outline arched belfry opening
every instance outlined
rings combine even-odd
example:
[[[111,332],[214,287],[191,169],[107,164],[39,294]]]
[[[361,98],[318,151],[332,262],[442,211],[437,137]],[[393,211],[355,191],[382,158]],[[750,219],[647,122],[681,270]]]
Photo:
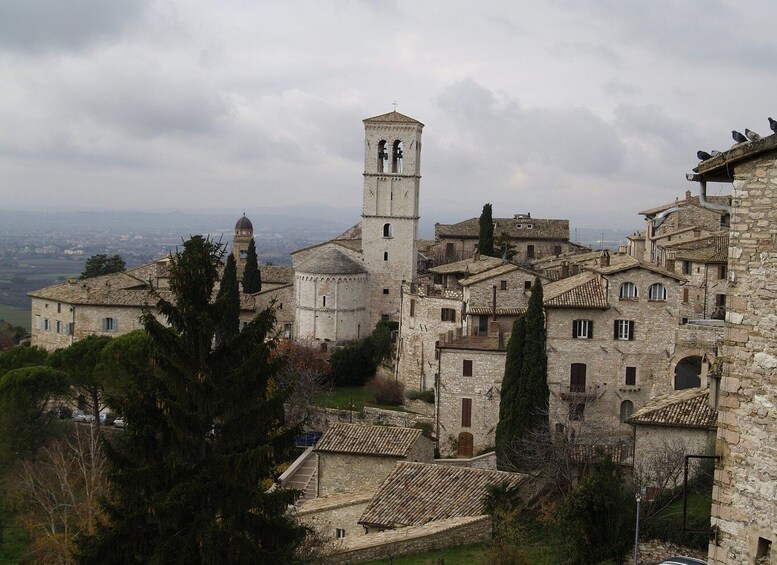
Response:
[[[387,141],[382,140],[378,143],[377,166],[377,171],[380,173],[386,172],[386,168],[388,161],[388,154],[386,148]]]
[[[403,172],[403,143],[399,140],[395,140],[393,144],[392,157],[392,168],[390,172],[400,174]]]
[[[689,356],[682,359],[675,367],[674,382],[674,386],[675,390],[682,390],[692,388],[697,388],[701,386],[701,372],[702,360],[701,356]]]

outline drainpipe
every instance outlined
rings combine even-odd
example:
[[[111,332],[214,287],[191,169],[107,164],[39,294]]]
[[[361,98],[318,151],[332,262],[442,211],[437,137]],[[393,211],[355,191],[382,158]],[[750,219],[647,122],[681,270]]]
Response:
[[[496,321],[497,319],[497,289],[496,285],[492,285],[492,304],[493,320]]]

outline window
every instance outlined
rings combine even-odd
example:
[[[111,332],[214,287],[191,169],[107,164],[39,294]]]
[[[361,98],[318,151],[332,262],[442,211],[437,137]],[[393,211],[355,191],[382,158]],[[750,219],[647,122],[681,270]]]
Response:
[[[62,322],[58,320],[55,322],[56,328],[56,333],[61,333],[62,329]]]
[[[435,346],[434,359],[437,360],[439,359],[439,341],[435,341]]]
[[[614,320],[614,339],[619,340],[634,340],[634,321],[630,320]]]
[[[72,335],[74,334],[75,322],[71,322],[65,325],[65,331],[66,335]]]
[[[40,315],[36,315],[35,318],[35,329],[36,329],[40,330],[42,325],[42,319]]]
[[[117,327],[117,324],[115,319],[110,317],[107,317],[103,319],[103,331],[116,331]]]
[[[581,421],[583,420],[585,405],[584,403],[570,403],[569,406],[568,419],[571,421]]]
[[[463,398],[461,406],[461,427],[471,427],[472,405],[472,399],[468,398]]]
[[[345,530],[340,528],[336,528],[336,538],[340,539],[344,538],[346,534]]]
[[[532,286],[532,282],[533,281],[528,280],[524,281],[524,289],[526,290],[530,290]]]
[[[322,307],[326,307],[326,296],[323,296],[322,299]]]
[[[409,314],[410,317],[415,317],[415,299],[411,299],[410,301]]]
[[[508,289],[507,282],[506,280],[502,280],[501,282],[500,280],[500,290],[506,290]]]
[[[630,282],[625,282],[620,286],[619,295],[620,300],[632,300],[637,299],[638,295],[637,287],[634,283]]]
[[[723,280],[727,278],[727,265],[720,265],[718,268],[718,279]]]
[[[533,245],[528,245],[527,248],[527,258],[534,258],[535,256],[535,246]]]
[[[382,173],[386,170],[386,167],[388,159],[388,154],[386,150],[386,140],[382,140],[378,143],[377,166],[377,172]]]
[[[634,406],[632,401],[626,400],[621,403],[620,408],[620,421],[624,422],[629,419],[632,415],[634,410]]]
[[[292,335],[292,324],[290,323],[285,323],[283,326],[283,337],[286,339],[291,339]]]
[[[388,295],[389,293],[389,289],[387,288],[383,288],[383,293],[384,295]]]
[[[449,308],[441,308],[441,321],[445,321],[456,322],[456,313],[455,309]]]
[[[384,261],[388,261],[389,254],[386,250],[386,252],[384,252],[383,259]]]
[[[582,339],[593,339],[593,320],[580,320],[573,320],[572,325],[572,337]]]
[[[61,313],[61,303],[57,303],[57,313]]]
[[[586,392],[586,365],[582,363],[572,363],[570,370],[570,392],[575,393],[582,393]]]
[[[239,253],[239,257],[242,259],[246,259],[247,257],[247,249],[240,249]]]
[[[45,331],[49,331],[50,329],[50,321],[48,318],[44,318],[44,329]]]
[[[561,245],[554,245],[553,250],[553,254],[556,255],[556,256],[561,254],[562,253],[562,249]]]
[[[689,289],[687,288],[683,288],[682,291],[682,302],[686,305],[689,301]]]
[[[648,293],[648,297],[649,301],[666,301],[667,296],[666,289],[661,283],[655,283],[649,286]]]
[[[393,144],[392,159],[392,173],[397,173],[401,174],[403,171],[403,143],[399,140],[395,140]]]
[[[629,366],[625,370],[625,385],[630,386],[636,386],[636,374],[637,368]]]
[[[683,275],[687,275],[691,274],[692,269],[691,264],[691,262],[687,260],[683,260],[682,263],[682,273]]]
[[[392,231],[390,222],[383,225],[383,237],[387,238],[392,237]]]
[[[473,373],[473,361],[471,360],[463,360],[462,375],[466,377],[471,377]]]

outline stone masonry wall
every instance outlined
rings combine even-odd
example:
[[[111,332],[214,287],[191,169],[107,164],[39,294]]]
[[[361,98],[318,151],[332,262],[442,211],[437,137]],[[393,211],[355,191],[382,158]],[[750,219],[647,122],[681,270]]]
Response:
[[[398,461],[405,459],[394,457],[382,457],[321,452],[319,456],[318,483],[318,496],[325,496],[336,493],[351,492],[357,490],[376,489],[391,472]]]
[[[369,503],[370,497],[362,497],[359,502],[348,503],[310,512],[301,511],[297,515],[299,521],[325,536],[335,538],[338,529],[343,530],[346,538],[365,535],[364,527],[357,523]]]
[[[733,282],[729,285],[724,346],[724,367],[719,408],[717,453],[722,457],[716,470],[713,491],[712,523],[718,530],[718,540],[709,545],[709,564],[714,565],[735,563],[754,564],[760,550],[766,563],[777,564],[777,411],[777,286],[777,154],[772,152],[738,166],[734,169],[734,197],[729,250],[729,272]]]

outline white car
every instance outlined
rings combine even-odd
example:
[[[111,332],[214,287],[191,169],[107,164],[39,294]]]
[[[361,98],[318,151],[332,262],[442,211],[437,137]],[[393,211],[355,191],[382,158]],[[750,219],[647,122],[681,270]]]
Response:
[[[74,410],[72,416],[74,422],[87,423],[94,423],[96,417],[92,414],[88,414],[81,410]]]
[[[119,428],[124,428],[126,427],[126,423],[123,417],[119,417],[114,420],[113,425],[114,427]]]

